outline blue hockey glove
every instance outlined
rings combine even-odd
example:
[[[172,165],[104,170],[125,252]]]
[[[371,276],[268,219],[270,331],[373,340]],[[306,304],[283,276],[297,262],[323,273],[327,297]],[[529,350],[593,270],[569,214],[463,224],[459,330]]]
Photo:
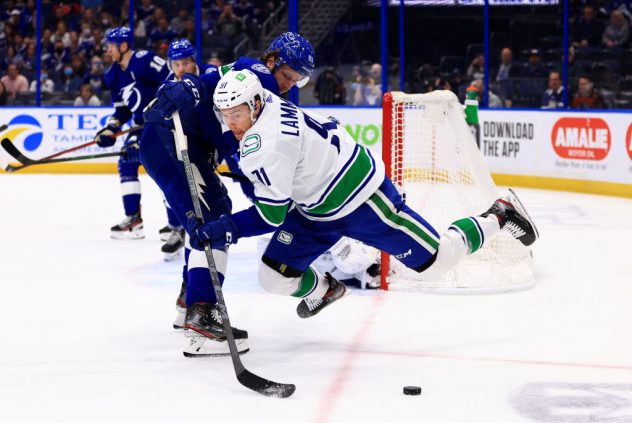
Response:
[[[198,76],[191,74],[185,74],[181,81],[168,81],[162,85],[157,94],[157,103],[154,107],[160,112],[162,117],[166,119],[170,118],[174,111],[179,110],[185,111],[193,108],[202,100],[206,98],[206,88]]]
[[[118,121],[111,119],[105,127],[98,131],[95,137],[95,141],[99,147],[104,148],[110,147],[115,144],[117,138],[112,135],[120,131],[120,127]]]
[[[219,219],[212,222],[201,224],[193,217],[189,217],[187,221],[187,231],[190,236],[190,243],[193,248],[200,250],[204,250],[203,242],[208,241],[213,249],[220,249],[231,244],[236,244],[238,239],[238,231],[233,221],[227,215],[222,215]]]
[[[130,135],[126,140],[121,150],[121,161],[127,163],[140,163],[140,153],[138,137],[137,135]]]

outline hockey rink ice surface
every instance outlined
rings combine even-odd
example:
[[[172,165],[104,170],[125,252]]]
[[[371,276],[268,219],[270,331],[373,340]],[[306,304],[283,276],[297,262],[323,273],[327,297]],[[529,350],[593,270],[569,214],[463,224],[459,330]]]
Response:
[[[109,227],[123,218],[117,175],[0,175],[1,218],[0,277],[0,422],[152,422],[300,422],[304,423],[347,422],[509,423],[530,422],[632,422],[632,200],[527,189],[516,189],[540,229],[541,238],[534,247],[538,286],[526,292],[491,295],[443,295],[359,290],[312,319],[302,320],[296,314],[297,299],[264,293],[256,280],[256,241],[243,239],[231,249],[225,292],[232,324],[249,332],[250,353],[242,356],[245,367],[271,380],[298,385],[295,394],[287,399],[266,398],[241,386],[235,378],[230,358],[186,359],[182,354],[185,337],[171,328],[182,262],[163,262],[157,230],[167,222],[157,187],[144,175],[142,179],[146,240],[118,241],[109,239]],[[423,387],[421,396],[404,396],[401,389],[408,384]],[[244,208],[246,201],[238,198],[234,210]],[[231,193],[239,189],[231,183]]]

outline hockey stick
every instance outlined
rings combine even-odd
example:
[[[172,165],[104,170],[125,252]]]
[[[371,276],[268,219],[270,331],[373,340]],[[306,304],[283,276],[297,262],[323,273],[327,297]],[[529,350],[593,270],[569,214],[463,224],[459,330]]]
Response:
[[[71,152],[96,144],[95,140],[89,142],[66,150],[61,151],[51,155],[35,160],[28,158],[21,153],[10,140],[6,139],[2,141],[2,145],[9,154],[17,160],[24,164],[23,166],[17,166],[7,165],[4,170],[8,172],[13,172],[34,164],[42,164],[59,162],[60,161],[49,161],[49,160],[64,154]],[[142,129],[144,125],[141,125],[113,134],[113,137],[117,137],[122,135]],[[70,158],[74,160],[80,160],[90,158],[87,156],[79,156],[83,159]],[[103,156],[94,157],[92,158],[105,157],[109,157],[103,154]],[[115,155],[111,153],[106,153],[104,154]],[[5,129],[0,128],[0,132]],[[60,160],[63,161],[72,161],[70,160]]]
[[[238,353],[219,279],[215,262],[209,242],[204,242],[204,248],[214,289],[218,302],[218,307],[222,316],[223,326],[225,331],[230,352],[237,379],[244,386],[256,392],[266,396],[285,398],[293,394],[296,388],[294,384],[284,384],[265,379],[252,373],[245,368]],[[190,160],[188,154],[188,147],[187,140],[183,132],[182,125],[178,111],[175,111],[172,116],[174,124],[176,144],[182,159],[196,218],[203,223],[203,216]]]
[[[12,156],[24,165],[16,166],[9,165],[4,169],[8,172],[14,172],[33,165],[48,164],[64,162],[76,161],[94,159],[107,157],[120,156],[122,152],[115,152],[96,154],[53,159],[47,160],[33,160],[23,155],[8,138],[4,138],[0,143],[5,150]]]

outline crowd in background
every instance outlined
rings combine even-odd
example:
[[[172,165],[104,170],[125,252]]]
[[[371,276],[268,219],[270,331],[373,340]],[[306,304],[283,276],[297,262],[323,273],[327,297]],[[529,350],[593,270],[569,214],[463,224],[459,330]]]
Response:
[[[569,27],[568,87],[564,88],[562,34],[561,9],[552,10],[532,9],[550,14],[546,18],[557,19],[549,26],[547,36],[537,36],[527,25],[520,27],[523,18],[516,12],[509,26],[514,30],[492,32],[490,50],[490,89],[487,106],[493,107],[563,108],[564,89],[568,90],[568,108],[632,108],[632,45],[630,41],[629,27],[632,22],[632,0],[612,0],[598,1],[572,0]],[[405,91],[411,93],[424,93],[439,89],[453,90],[463,102],[467,86],[473,85],[478,88],[479,100],[483,101],[485,89],[484,83],[485,63],[482,44],[467,44],[460,55],[441,56],[437,61],[425,61],[421,64],[410,63],[405,71]],[[323,68],[316,81],[314,96],[322,104],[379,105],[381,92],[381,67],[366,60],[351,70],[340,63]],[[399,58],[391,57],[389,61],[389,90],[399,90]],[[528,16],[532,26],[542,25],[543,15]]]
[[[569,26],[571,47],[569,53],[568,86],[564,88],[563,57],[559,20],[549,31],[550,36],[521,39],[522,28],[506,35],[500,31],[491,34],[489,107],[531,107],[554,108],[563,107],[564,90],[568,91],[568,106],[575,108],[632,108],[632,48],[629,31],[632,20],[632,0],[572,0]],[[61,2],[42,0],[42,26],[40,88],[42,104],[110,105],[109,91],[105,88],[104,73],[111,61],[104,54],[104,34],[110,28],[129,24],[129,0],[77,0]],[[0,4],[0,104],[35,104],[36,80],[35,0],[6,0]],[[282,4],[281,0],[202,0],[201,25],[203,41],[203,61],[219,65],[234,60],[234,47],[245,38],[257,41],[261,36],[261,24]],[[326,46],[317,52],[318,71],[312,76],[311,100],[321,104],[380,105],[382,96],[381,65],[376,62],[374,43],[364,42],[365,57],[374,57],[345,67],[340,57],[330,61],[332,48]],[[479,97],[483,101],[485,62],[482,44],[468,44],[461,55],[445,55],[434,61],[426,61],[422,53],[410,60],[405,71],[405,92],[422,93],[438,89],[451,89],[463,100],[466,88],[471,85],[479,86]],[[150,49],[165,59],[169,41],[185,37],[195,44],[194,0],[135,0],[135,49]],[[390,57],[388,71],[389,89],[399,89],[399,58]],[[346,53],[343,49],[332,49],[342,56]]]
[[[105,86],[104,73],[111,62],[104,52],[104,36],[107,30],[114,27],[129,25],[129,0],[84,0],[64,1],[42,0],[41,55],[40,89],[44,104],[91,105],[109,104],[109,93]],[[36,90],[36,0],[7,0],[0,3],[0,105],[13,104],[35,104],[34,97]],[[244,37],[257,38],[263,22],[280,5],[280,0],[203,0],[201,21],[204,60],[214,64],[233,60],[233,49]],[[136,0],[134,15],[135,49],[151,49],[165,59],[169,43],[175,39],[186,38],[195,44],[194,0]]]

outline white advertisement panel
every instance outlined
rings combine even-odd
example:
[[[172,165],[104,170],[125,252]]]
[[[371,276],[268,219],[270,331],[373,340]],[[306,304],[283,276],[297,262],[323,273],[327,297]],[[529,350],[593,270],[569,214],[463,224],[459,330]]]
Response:
[[[56,107],[2,108],[1,123],[7,124],[8,128],[0,134],[0,138],[8,138],[25,156],[35,159],[39,159],[76,146],[92,141],[96,132],[104,126],[107,119],[114,110],[110,108]],[[70,153],[74,155],[99,154],[119,150],[123,137],[120,137],[116,147],[104,149],[95,145]],[[116,162],[116,158],[109,158],[93,160],[91,162]],[[1,151],[3,161],[13,161],[4,150]]]
[[[480,148],[485,156],[492,173],[574,179],[628,184],[632,184],[632,152],[631,148],[632,116],[628,113],[591,113],[520,111],[502,110],[486,111],[479,111],[480,131]]]
[[[630,197],[632,197],[632,113],[583,113],[567,111],[524,111],[508,110],[483,110],[479,112],[480,129],[478,142],[492,174],[524,176],[534,178],[550,178],[631,185]],[[24,154],[35,159],[47,156],[92,140],[97,130],[103,126],[113,109],[107,108],[49,108],[3,108],[1,122],[10,125],[0,136],[10,138]],[[376,108],[325,107],[309,107],[312,111],[338,119],[358,142],[381,154],[382,136],[382,109]],[[106,152],[119,149],[122,137],[113,149],[103,149],[93,146],[71,154],[89,154]],[[1,161],[8,162],[10,158],[5,152],[0,152]],[[97,162],[115,163],[116,158],[106,158]]]

